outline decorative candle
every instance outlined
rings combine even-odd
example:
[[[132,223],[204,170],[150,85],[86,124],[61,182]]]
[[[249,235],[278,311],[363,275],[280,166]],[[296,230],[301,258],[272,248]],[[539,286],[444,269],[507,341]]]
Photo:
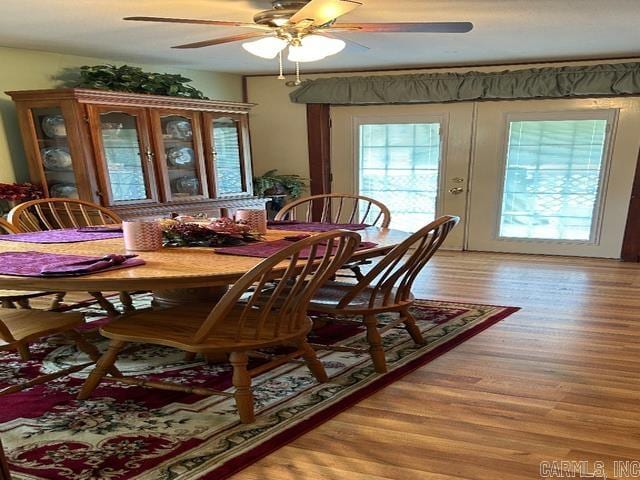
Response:
[[[250,227],[251,231],[254,231],[260,234],[266,234],[267,230],[267,217],[266,210],[262,209],[237,209],[235,217],[236,221],[244,221]]]
[[[160,226],[157,222],[147,221],[123,221],[122,225],[125,248],[130,251],[149,251],[156,250],[162,247],[162,231]]]

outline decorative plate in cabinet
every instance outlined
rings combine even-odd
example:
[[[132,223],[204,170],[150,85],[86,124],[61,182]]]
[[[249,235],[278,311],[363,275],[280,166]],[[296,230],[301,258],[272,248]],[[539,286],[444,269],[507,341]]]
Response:
[[[44,133],[50,138],[62,138],[67,136],[66,127],[63,115],[50,115],[43,118],[41,126]]]
[[[194,165],[195,161],[195,154],[193,149],[189,147],[173,147],[168,149],[167,150],[167,159],[169,164],[175,167],[189,167]]]
[[[41,150],[41,156],[45,169],[53,171],[68,171],[72,170],[72,158],[68,150],[63,147],[48,147]]]

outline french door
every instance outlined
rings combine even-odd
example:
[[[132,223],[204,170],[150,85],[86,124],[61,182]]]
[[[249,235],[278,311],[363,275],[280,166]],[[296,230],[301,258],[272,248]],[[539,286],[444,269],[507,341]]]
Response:
[[[479,103],[477,108],[475,138],[470,193],[467,247],[471,250],[619,258],[639,144],[640,118],[637,99],[570,99]]]
[[[451,249],[619,258],[633,177],[640,141],[640,99],[608,99],[537,100],[398,106],[332,107],[332,191],[358,193],[382,200],[392,211],[392,228],[414,231],[441,214],[459,215],[462,220],[444,246]]]
[[[444,213],[460,216],[464,225],[452,231],[447,240],[446,247],[452,249],[463,249],[468,173],[473,104],[460,104],[442,105],[351,107],[332,107],[332,191],[357,193],[378,199],[387,205],[392,213],[391,228],[409,231],[415,231]]]

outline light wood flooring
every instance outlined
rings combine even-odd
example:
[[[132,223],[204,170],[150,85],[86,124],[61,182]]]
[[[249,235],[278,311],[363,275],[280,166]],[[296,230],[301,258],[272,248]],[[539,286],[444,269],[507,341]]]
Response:
[[[520,306],[522,310],[235,475],[232,480],[271,480],[484,479],[488,480],[539,479],[540,461],[577,460],[604,461],[611,479],[615,460],[640,460],[640,265],[607,260],[501,254],[442,252],[431,262],[417,283],[416,294],[421,298]]]

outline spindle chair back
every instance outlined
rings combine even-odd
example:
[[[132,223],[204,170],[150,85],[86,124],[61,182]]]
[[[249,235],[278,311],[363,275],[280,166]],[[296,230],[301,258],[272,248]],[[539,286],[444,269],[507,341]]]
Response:
[[[76,228],[100,225],[118,224],[123,221],[115,212],[96,204],[82,200],[58,198],[45,198],[25,202],[14,207],[9,214],[8,221],[21,232],[33,232],[69,228]]]
[[[289,220],[318,221],[322,223],[360,223],[387,228],[390,222],[391,216],[389,209],[380,201],[364,196],[339,193],[333,193],[304,197],[287,204],[276,214],[274,220]]]

